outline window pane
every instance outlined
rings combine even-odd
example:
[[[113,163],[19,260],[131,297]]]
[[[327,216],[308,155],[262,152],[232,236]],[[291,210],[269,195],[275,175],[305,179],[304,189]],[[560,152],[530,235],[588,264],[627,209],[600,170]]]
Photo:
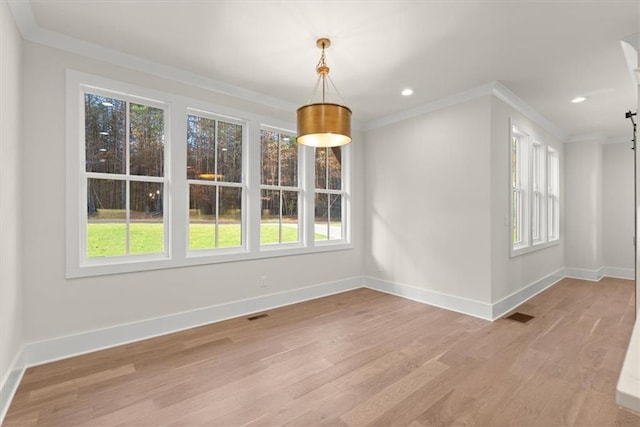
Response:
[[[512,188],[516,188],[519,186],[518,177],[518,172],[519,174],[518,167],[518,140],[514,137],[512,139],[511,154],[511,174]]]
[[[315,232],[315,240],[329,240],[329,215],[328,198],[328,194],[324,193],[316,193],[315,198],[315,224],[314,228]]]
[[[320,189],[326,189],[327,187],[326,172],[327,174],[327,148],[315,148],[315,188]]]
[[[299,242],[299,235],[298,231],[299,227],[298,208],[299,193],[295,191],[282,191],[282,242]]]
[[[295,137],[287,135],[280,134],[280,170],[281,168],[280,177],[280,185],[284,186],[295,187],[299,184],[297,179],[298,173],[297,163],[298,155],[298,146],[295,141]]]
[[[328,177],[329,181],[328,186],[329,189],[337,190],[341,190],[342,186],[342,180],[341,157],[341,147],[334,147],[332,148],[328,148],[327,150],[329,157],[328,165],[329,169]]]
[[[262,204],[261,227],[261,236],[260,238],[261,244],[267,244],[278,243],[281,241],[280,234],[280,190],[262,190],[261,194]]]
[[[217,173],[219,181],[230,182],[234,182],[238,183],[242,181],[242,126],[240,125],[218,121],[217,163]]]
[[[521,193],[517,191],[513,191],[513,210],[512,214],[513,226],[513,243],[519,243],[522,241],[521,230],[522,224],[522,220],[521,197]]]
[[[125,141],[126,137],[125,127],[126,113],[126,103],[120,100],[91,94],[85,94],[85,155],[87,172],[94,172],[120,174],[126,173]]]
[[[118,180],[87,179],[87,207],[88,213],[87,236],[87,257],[91,258],[95,257],[118,256],[126,255],[127,248],[126,215],[126,182]]]
[[[278,185],[278,159],[279,155],[278,151],[278,134],[274,132],[263,130],[261,130],[261,184],[270,185]]]
[[[342,196],[334,194],[317,193],[315,197],[315,240],[338,240],[343,238],[342,221]]]
[[[215,120],[192,115],[187,115],[187,179],[214,180],[215,168],[215,132],[216,124]]]
[[[531,217],[532,225],[532,239],[535,241],[541,238],[540,234],[541,206],[541,197],[540,193],[535,192],[537,193],[533,193],[533,197],[532,218]]]
[[[189,191],[190,195],[189,200],[189,249],[210,249],[215,248],[216,222],[215,214],[216,212],[216,187],[204,185],[189,185]]]
[[[130,182],[130,254],[140,254],[161,253],[165,251],[164,244],[163,201],[163,186],[161,183],[139,182]]]
[[[164,166],[164,112],[160,109],[140,104],[130,103],[130,174],[134,175],[151,176],[163,176]]]
[[[234,187],[219,187],[219,210],[218,221],[219,219],[218,230],[219,235],[218,244],[219,247],[234,247],[242,245],[242,228],[241,223],[242,195],[242,189]]]

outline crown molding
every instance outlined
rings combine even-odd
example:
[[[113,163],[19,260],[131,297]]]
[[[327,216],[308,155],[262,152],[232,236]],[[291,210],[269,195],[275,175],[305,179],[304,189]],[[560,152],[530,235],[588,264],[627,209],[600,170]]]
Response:
[[[364,130],[367,131],[377,129],[392,124],[422,115],[453,106],[484,96],[491,94],[492,84],[486,84],[469,90],[455,94],[406,110],[369,121],[364,124]]]
[[[626,37],[622,40],[630,45],[638,52],[640,52],[640,33],[637,33]]]
[[[561,141],[567,140],[567,135],[563,132],[553,123],[547,119],[509,89],[502,83],[498,81],[494,81],[460,93],[445,97],[435,101],[407,110],[370,121],[364,124],[364,130],[372,130],[415,117],[459,104],[485,96],[492,95],[504,102]]]
[[[610,135],[599,133],[595,133],[591,134],[575,135],[571,136],[564,142],[568,144],[575,143],[598,142],[602,144],[631,143],[631,137],[623,135]]]
[[[8,4],[24,40],[84,56],[90,58],[159,77],[168,79],[256,104],[289,112],[296,111],[299,105],[277,98],[207,77],[182,69],[162,64],[45,29],[38,27],[29,0],[8,0]],[[500,82],[494,81],[414,108],[363,123],[353,120],[353,130],[370,130],[466,102],[484,96],[493,95],[507,104],[562,141],[567,139],[566,135],[554,124],[544,117]]]
[[[31,7],[30,2],[26,0],[7,0],[7,3],[12,14],[15,22],[24,40],[28,40],[38,28]]]
[[[639,62],[640,48],[640,33],[622,39],[620,42],[631,76],[631,81],[640,86],[640,66]]]
[[[498,81],[494,81],[492,84],[492,94],[507,104],[542,128],[556,138],[562,142],[567,141],[567,135],[557,126],[528,104],[509,89],[505,85]]]
[[[285,111],[293,112],[300,106],[290,102],[194,73],[189,71],[148,60],[113,49],[108,48],[39,27],[36,22],[29,2],[24,0],[9,0],[8,3],[18,27],[24,40],[69,52],[93,59],[110,63],[119,66],[159,77],[168,79],[253,103]]]

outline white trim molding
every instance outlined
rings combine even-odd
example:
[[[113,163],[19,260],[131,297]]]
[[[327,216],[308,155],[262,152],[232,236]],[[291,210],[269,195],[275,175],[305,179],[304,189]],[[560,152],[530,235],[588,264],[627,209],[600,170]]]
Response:
[[[603,276],[606,277],[616,278],[630,280],[635,280],[635,271],[633,268],[611,267],[606,267],[606,266],[602,268],[603,272]]]
[[[426,289],[411,285],[392,282],[383,280],[365,275],[364,281],[365,287],[382,292],[402,297],[408,299],[460,313],[480,318],[486,320],[493,320],[492,315],[492,308],[491,304]]]
[[[24,373],[27,368],[88,353],[230,319],[361,288],[367,288],[490,321],[497,320],[531,298],[549,288],[565,277],[572,277],[589,280],[596,277],[608,276],[628,279],[633,270],[620,268],[604,267],[598,270],[563,268],[552,273],[493,303],[488,303],[425,289],[410,285],[391,282],[368,276],[359,276],[333,282],[328,282],[283,292],[221,304],[146,320],[26,344],[14,362],[11,371],[0,388],[0,423],[2,422]],[[629,366],[636,366],[630,351],[627,356],[623,370],[627,378],[618,383],[618,403],[633,409],[640,399],[626,390],[637,386],[629,382]],[[640,338],[640,333],[636,324],[635,340],[630,343],[630,350]]]
[[[564,278],[564,269],[559,269],[559,270],[531,283],[523,288],[507,296],[492,304],[492,320],[496,320],[509,313],[528,300],[554,285],[559,281]]]
[[[356,289],[363,287],[363,278],[359,276],[332,282],[328,282],[297,289],[231,302],[121,325],[26,344],[14,361],[9,374],[0,388],[0,424],[2,424],[16,391],[27,368],[138,341],[247,315]]]
[[[157,77],[166,78],[220,94],[285,111],[295,111],[299,106],[290,102],[204,76],[185,70],[148,60],[132,55],[42,28],[36,24],[30,3],[26,1],[9,0],[8,4],[15,19],[17,25],[24,39],[36,43],[69,52],[81,55],[85,57],[106,62],[153,75]]]
[[[498,81],[492,81],[492,82],[418,106],[414,108],[364,123],[363,129],[366,131],[380,128],[395,123],[466,102],[485,96],[492,95],[504,102],[548,132],[553,136],[561,141],[565,141],[567,136],[559,127],[550,121],[510,90],[502,83]]]
[[[368,276],[364,278],[365,287],[430,305],[491,321],[495,321],[516,308],[528,300],[549,288],[565,277],[564,269],[560,269],[532,283],[494,303],[487,303],[421,288],[415,286],[387,281]]]
[[[21,359],[21,355],[24,351],[24,347],[12,364],[13,368],[4,380],[4,382],[0,388],[0,423],[1,425],[8,411],[11,402],[17,390],[26,369]]]
[[[386,126],[446,108],[461,104],[481,97],[491,95],[494,83],[489,83],[458,93],[444,97],[422,105],[377,119],[375,119],[365,123],[363,130],[367,131],[381,128]]]
[[[231,302],[121,325],[81,333],[27,344],[23,350],[22,362],[27,366],[35,366],[46,363],[142,340],[222,321],[297,303],[357,289],[362,287],[362,277],[356,277],[338,281],[319,284],[297,289]]]
[[[600,281],[604,276],[604,267],[600,267],[599,269],[595,270],[586,269],[580,268],[569,267],[565,267],[564,272],[564,277],[571,278],[579,279],[596,282]]]

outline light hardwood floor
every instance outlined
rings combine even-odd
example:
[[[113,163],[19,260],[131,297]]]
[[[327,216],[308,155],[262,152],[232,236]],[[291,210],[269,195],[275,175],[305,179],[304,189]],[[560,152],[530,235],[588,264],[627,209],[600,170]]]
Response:
[[[524,324],[502,318],[492,323],[366,289],[358,290],[269,311],[267,317],[252,321],[240,318],[32,368],[27,371],[6,417],[5,426],[116,426],[197,425],[220,426],[408,425],[413,427],[451,425],[498,426],[640,426],[640,417],[615,406],[615,387],[633,322],[633,282],[606,278],[596,284],[567,278],[517,309],[536,318]]]

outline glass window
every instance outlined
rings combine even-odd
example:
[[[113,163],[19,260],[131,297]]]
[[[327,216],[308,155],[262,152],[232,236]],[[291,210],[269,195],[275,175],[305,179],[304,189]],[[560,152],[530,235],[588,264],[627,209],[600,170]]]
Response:
[[[514,248],[521,247],[527,245],[526,220],[527,202],[526,198],[527,184],[527,147],[525,135],[514,128],[512,131],[511,144],[511,169],[512,203],[511,215],[512,221],[512,244]]]
[[[546,160],[545,156],[546,152],[544,145],[534,141],[532,148],[532,172],[531,189],[532,199],[531,214],[532,240],[533,244],[541,243],[545,241],[545,236],[544,232],[545,228],[545,214],[544,207],[546,202],[545,198],[546,192],[546,184],[545,186],[546,177],[545,170]]]
[[[68,278],[140,271],[336,250],[349,247],[349,171],[343,157],[349,158],[351,148],[317,149],[296,145],[294,132],[258,124],[263,118],[244,120],[225,115],[224,107],[79,72],[68,69],[66,76],[66,231],[66,269]]]
[[[163,254],[167,252],[165,239],[164,166],[165,148],[164,144],[165,110],[139,102],[87,92],[84,96],[84,143],[87,217],[85,235],[85,258],[113,257],[146,254]]]
[[[189,250],[243,247],[244,228],[243,219],[242,153],[243,125],[221,119],[194,114],[187,114],[187,161],[186,170],[189,189]]]
[[[344,202],[344,195],[342,175],[342,147],[334,147],[330,148],[315,148],[315,223],[314,228],[316,241],[341,240],[345,238],[343,218]]]
[[[266,129],[261,129],[260,133],[261,149],[261,217],[260,240],[262,245],[289,243],[298,243],[301,238],[300,204],[301,198],[301,190],[299,184],[299,151],[293,135],[289,133]]]
[[[548,240],[551,241],[559,240],[560,203],[560,192],[559,183],[560,179],[559,156],[557,151],[550,147],[548,147],[548,153],[547,158],[548,164],[547,173],[548,191],[547,195],[548,223]]]
[[[559,239],[559,207],[560,203],[559,194],[559,173],[560,168],[558,151],[533,138],[529,135],[516,127],[511,128],[511,210],[512,236],[511,255],[513,256],[543,247]]]

